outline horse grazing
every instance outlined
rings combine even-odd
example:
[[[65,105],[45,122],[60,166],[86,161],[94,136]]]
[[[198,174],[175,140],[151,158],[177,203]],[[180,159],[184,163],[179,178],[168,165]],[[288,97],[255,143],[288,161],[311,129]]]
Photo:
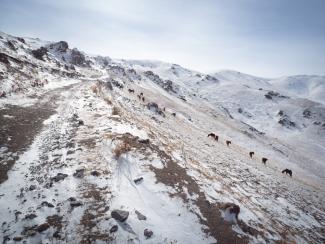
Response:
[[[140,96],[143,96],[143,93],[141,91]]]
[[[175,112],[171,114],[172,116],[176,117],[176,113]]]
[[[215,138],[216,135],[213,133],[212,133],[208,134],[208,137],[210,137],[210,136],[214,138]]]
[[[145,98],[143,97],[142,96],[142,101],[145,102]]]
[[[217,142],[219,137],[217,136],[219,135],[215,135],[215,139]]]
[[[289,176],[292,177],[292,170],[286,169],[281,172],[284,173],[291,175]]]
[[[265,165],[268,159],[263,157],[262,160],[262,161]]]
[[[134,93],[134,89],[128,89],[129,93]]]
[[[229,146],[231,143],[231,141],[227,140],[226,141],[227,146]]]
[[[254,152],[252,150],[250,153],[249,151],[250,158],[252,158],[254,154]]]

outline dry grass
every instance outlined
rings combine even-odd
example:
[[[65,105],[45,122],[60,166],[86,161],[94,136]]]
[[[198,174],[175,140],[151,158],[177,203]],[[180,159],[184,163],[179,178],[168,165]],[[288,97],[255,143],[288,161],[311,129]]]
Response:
[[[112,102],[110,98],[109,97],[105,97],[104,100],[108,105],[112,105]]]
[[[116,159],[119,159],[121,155],[130,151],[131,151],[131,146],[126,142],[124,141],[122,142],[116,146],[113,152],[114,155]]]
[[[98,94],[98,89],[97,84],[96,86],[95,84],[90,87],[90,88],[93,93]]]
[[[112,109],[112,115],[120,115],[120,109],[118,107],[114,106]]]

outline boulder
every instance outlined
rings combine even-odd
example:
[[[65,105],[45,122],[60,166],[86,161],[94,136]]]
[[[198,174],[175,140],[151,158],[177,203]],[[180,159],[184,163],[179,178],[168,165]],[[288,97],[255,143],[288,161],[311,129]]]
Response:
[[[120,210],[113,210],[111,213],[111,217],[118,221],[123,222],[128,218],[129,214],[129,212],[128,211]]]
[[[45,61],[44,58],[44,54],[45,56],[48,52],[47,48],[43,47],[38,48],[40,49],[32,50],[32,55],[36,58],[40,60]]]
[[[150,229],[145,229],[144,231],[144,235],[146,238],[147,239],[151,238],[152,234],[153,236],[153,231],[149,230]]]
[[[84,171],[86,170],[82,169],[77,169],[73,175],[74,177],[79,178],[83,178],[84,176]]]
[[[141,220],[145,220],[148,218],[139,212],[140,211],[135,210],[135,212],[137,216],[138,219]]]
[[[110,233],[116,232],[118,230],[118,226],[117,225],[113,225],[110,229]]]
[[[40,225],[35,229],[39,232],[42,232],[48,229],[50,226],[48,223],[44,223]]]
[[[56,182],[63,180],[67,177],[69,176],[66,174],[60,173],[59,172],[56,176],[52,177],[52,180]]]
[[[135,185],[136,184],[138,184],[142,182],[143,181],[143,177],[141,177],[134,180]]]

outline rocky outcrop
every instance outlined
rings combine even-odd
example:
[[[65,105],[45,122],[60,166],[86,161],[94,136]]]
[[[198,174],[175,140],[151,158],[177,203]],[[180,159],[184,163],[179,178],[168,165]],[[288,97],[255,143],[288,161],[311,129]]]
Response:
[[[47,55],[48,51],[47,48],[43,47],[38,48],[40,49],[32,50],[32,54],[35,58],[40,60],[45,61],[44,56]]]
[[[120,210],[113,210],[111,213],[111,217],[118,221],[123,222],[128,218],[129,214],[129,212],[128,211]]]
[[[68,49],[69,47],[67,42],[63,41],[58,41],[60,42],[54,43],[49,45],[49,49],[53,50],[54,51],[60,52],[61,53],[65,53]]]

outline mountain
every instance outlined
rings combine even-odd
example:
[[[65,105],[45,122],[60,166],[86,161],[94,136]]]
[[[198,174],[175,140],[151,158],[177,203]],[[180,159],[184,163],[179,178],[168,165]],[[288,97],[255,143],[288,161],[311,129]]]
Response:
[[[45,41],[35,38],[16,37],[0,32],[0,210],[1,218],[0,241],[7,243],[22,241],[33,243],[200,243],[321,243],[324,239],[323,227],[325,222],[324,196],[325,108],[323,101],[324,78],[320,76],[295,76],[276,79],[262,78],[228,70],[207,74],[187,69],[179,65],[157,61],[113,59],[109,57],[90,55],[72,47],[65,41]]]

